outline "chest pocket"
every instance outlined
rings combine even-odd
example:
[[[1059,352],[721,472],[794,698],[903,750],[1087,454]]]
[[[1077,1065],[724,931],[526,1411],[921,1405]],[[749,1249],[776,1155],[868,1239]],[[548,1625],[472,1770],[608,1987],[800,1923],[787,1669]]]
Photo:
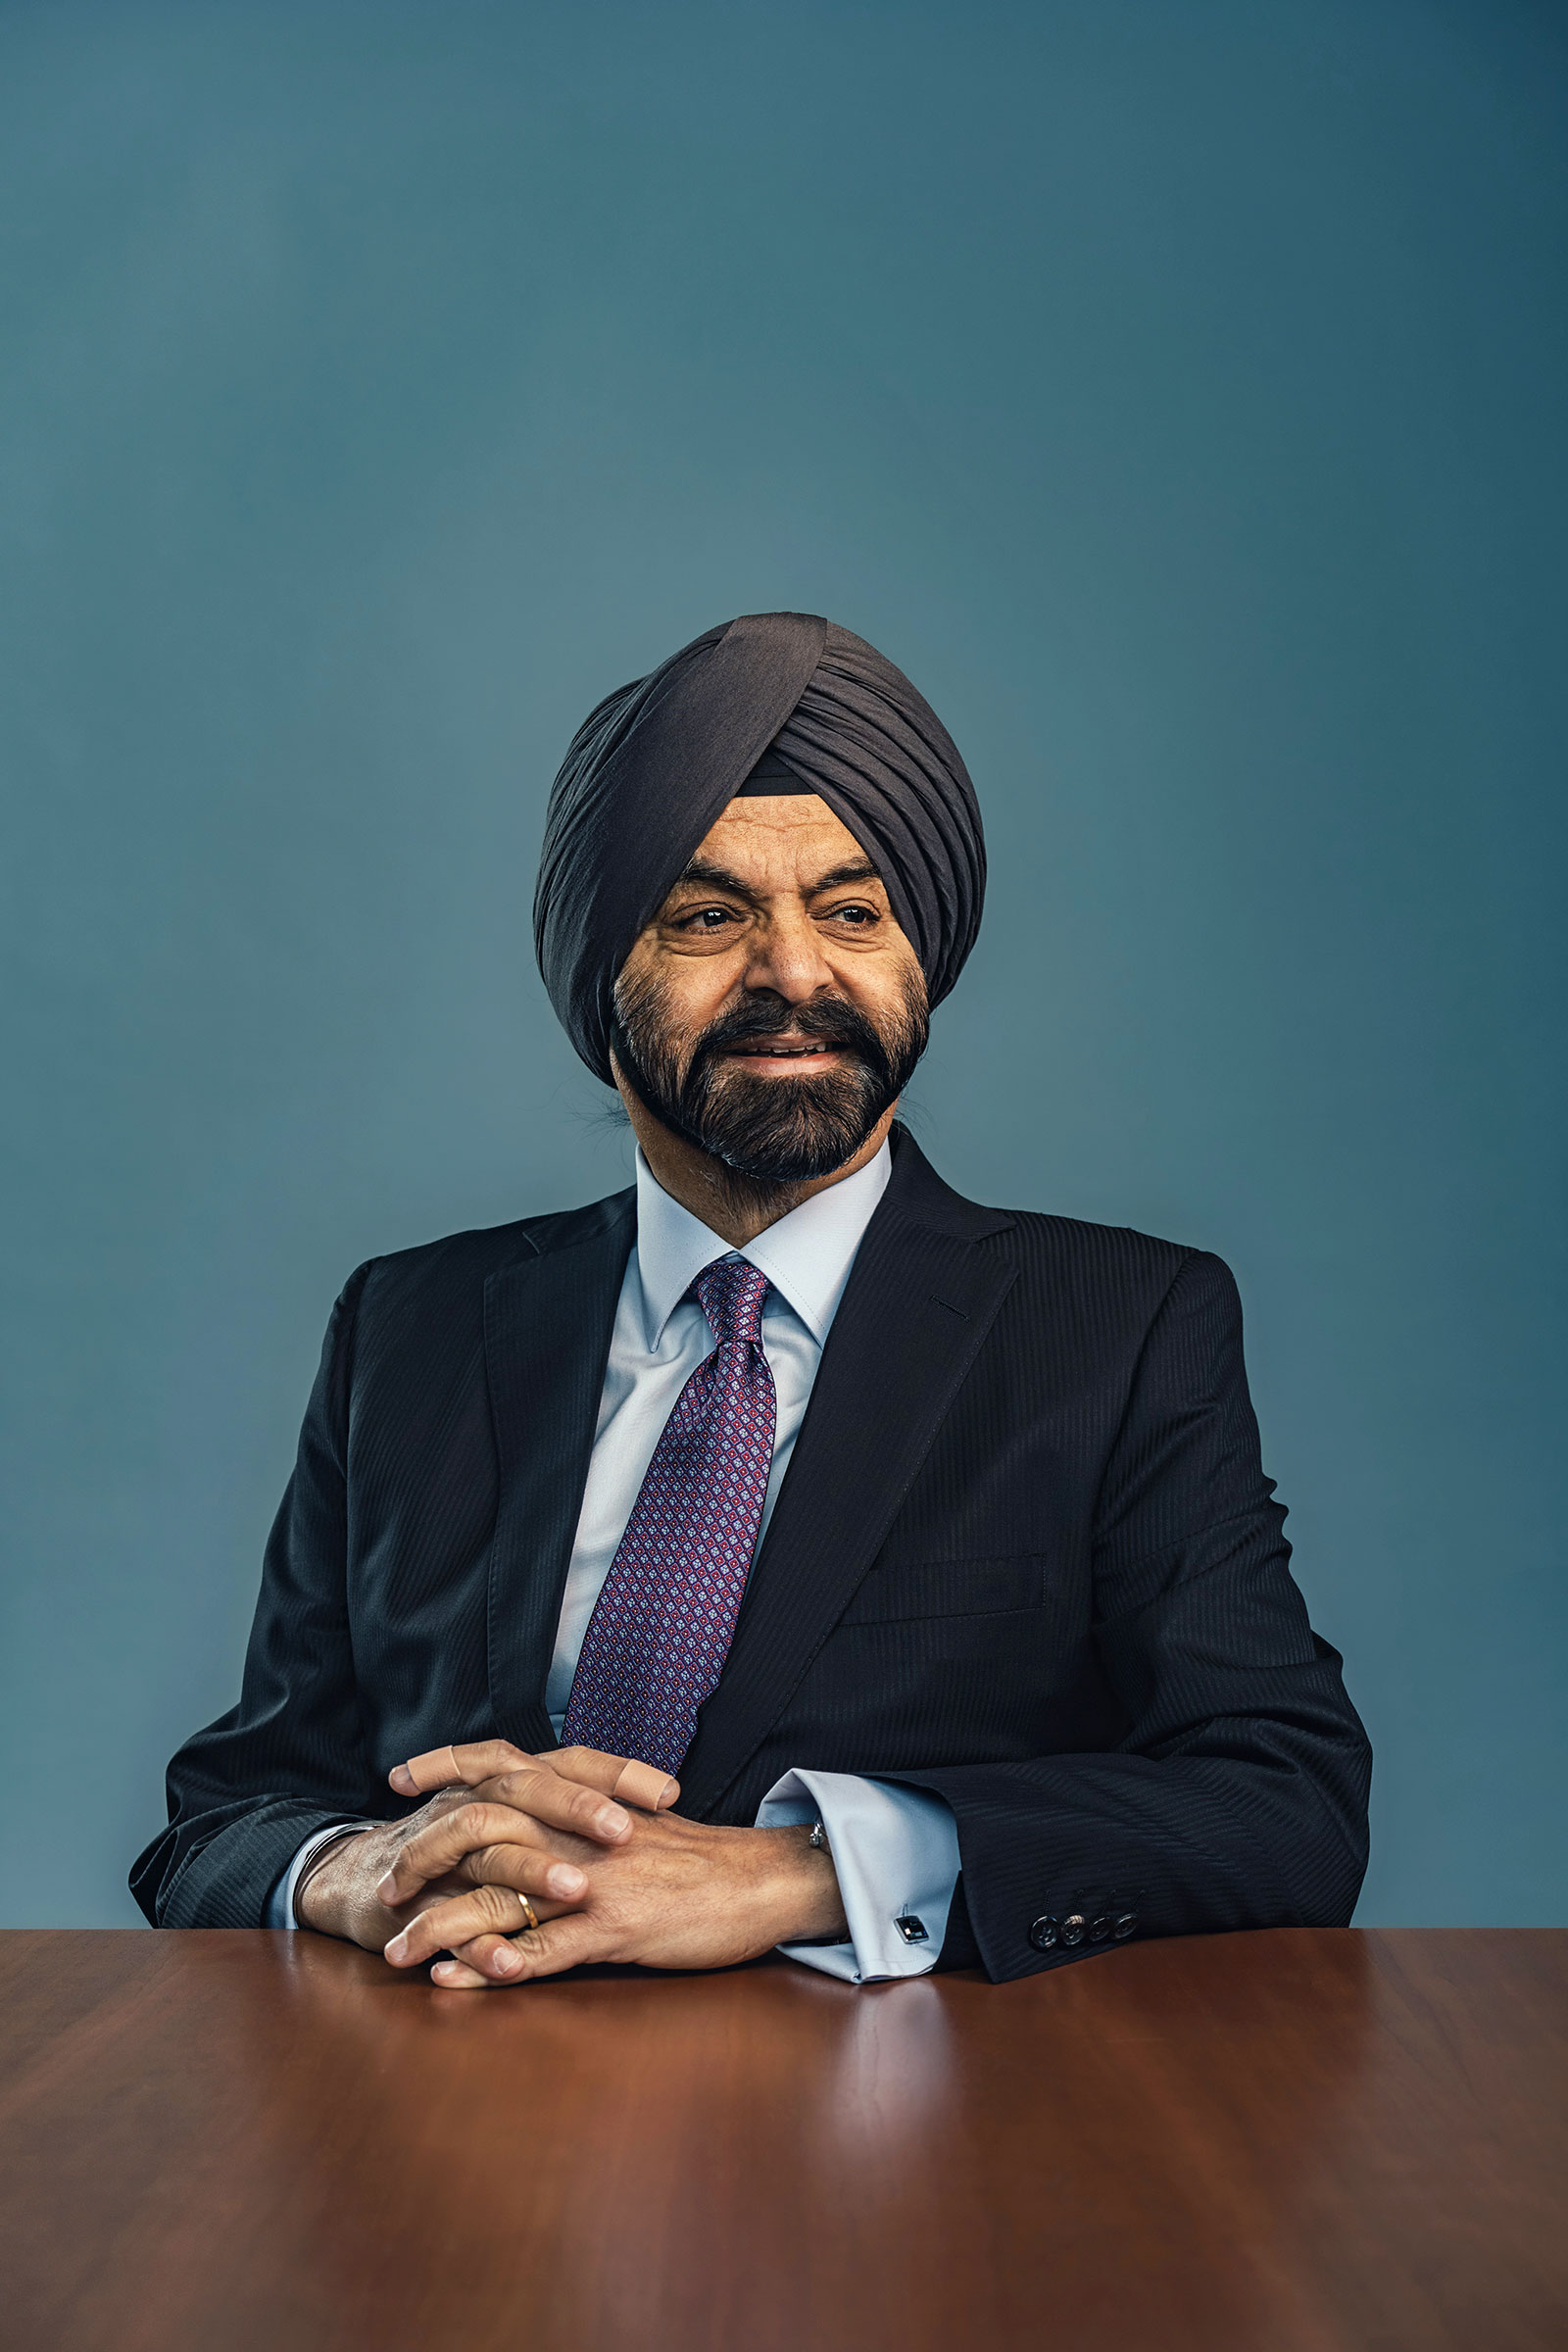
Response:
[[[1031,1553],[1002,1557],[887,1563],[869,1570],[840,1621],[842,1625],[894,1622],[899,1620],[994,1614],[1038,1607],[1046,1597],[1047,1555]]]

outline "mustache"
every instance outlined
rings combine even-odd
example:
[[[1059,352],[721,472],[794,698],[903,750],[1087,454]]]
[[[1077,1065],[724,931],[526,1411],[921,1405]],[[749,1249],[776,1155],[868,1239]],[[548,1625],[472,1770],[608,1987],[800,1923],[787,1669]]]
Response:
[[[722,1014],[696,1040],[684,1083],[690,1085],[700,1072],[724,1054],[788,1035],[843,1050],[876,1067],[888,1058],[881,1038],[867,1017],[846,1000],[811,1000],[796,1007],[764,992]]]
[[[693,1040],[683,1056],[670,1011],[669,991],[656,979],[622,981],[615,993],[611,1044],[617,1068],[644,1105],[674,1133],[723,1165],[734,1180],[769,1186],[813,1180],[842,1166],[866,1139],[876,1121],[898,1098],[924,1050],[927,1034],[924,989],[917,972],[905,985],[902,1006],[888,1008],[882,1028],[845,997],[817,997],[794,1006],[771,988],[746,992]],[[786,1037],[833,1047],[839,1058],[827,1069],[767,1078],[729,1065],[727,1057]]]

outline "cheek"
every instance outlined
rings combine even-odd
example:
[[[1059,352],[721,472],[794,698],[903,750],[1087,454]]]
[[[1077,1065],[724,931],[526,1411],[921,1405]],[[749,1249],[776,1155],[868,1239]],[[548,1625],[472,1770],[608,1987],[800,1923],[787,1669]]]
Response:
[[[739,992],[740,958],[732,954],[668,957],[660,978],[659,1024],[662,1045],[684,1065],[694,1041],[733,1004]]]
[[[924,994],[918,965],[906,950],[894,955],[848,952],[832,959],[835,981],[845,995],[882,1031],[905,1024]]]

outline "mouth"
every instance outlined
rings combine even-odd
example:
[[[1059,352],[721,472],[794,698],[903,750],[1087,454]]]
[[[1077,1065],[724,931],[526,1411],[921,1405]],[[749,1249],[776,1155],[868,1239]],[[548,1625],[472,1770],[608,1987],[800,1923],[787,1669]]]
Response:
[[[772,1074],[789,1067],[798,1070],[822,1069],[836,1063],[844,1050],[837,1042],[814,1040],[775,1040],[732,1048],[722,1056],[725,1060],[762,1069]]]

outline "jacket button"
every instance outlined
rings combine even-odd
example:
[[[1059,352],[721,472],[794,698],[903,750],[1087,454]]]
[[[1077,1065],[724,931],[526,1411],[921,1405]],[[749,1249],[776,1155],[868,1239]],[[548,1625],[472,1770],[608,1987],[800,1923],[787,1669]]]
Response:
[[[1029,1930],[1029,1940],[1036,1949],[1044,1951],[1054,1947],[1058,1939],[1058,1922],[1054,1916],[1043,1915],[1034,1921]]]
[[[1114,1936],[1118,1939],[1125,1939],[1134,1934],[1138,1925],[1137,1913],[1127,1912],[1117,1917],[1113,1924]]]
[[[1089,1939],[1094,1942],[1104,1940],[1111,1936],[1112,1926],[1110,1919],[1104,1916],[1097,1916],[1089,1927]]]
[[[1086,1930],[1086,1922],[1083,1916],[1074,1914],[1067,1917],[1060,1924],[1060,1939],[1063,1944],[1076,1945],[1083,1940]]]

